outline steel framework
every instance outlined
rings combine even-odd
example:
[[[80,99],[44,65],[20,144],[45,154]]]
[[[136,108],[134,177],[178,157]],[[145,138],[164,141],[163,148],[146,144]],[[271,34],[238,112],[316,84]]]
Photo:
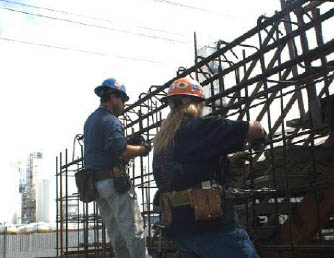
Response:
[[[334,79],[334,40],[332,34],[334,10],[332,1],[291,0],[280,0],[282,10],[271,17],[261,16],[257,21],[257,25],[246,33],[231,42],[219,40],[213,45],[214,51],[210,56],[201,56],[197,46],[195,34],[195,65],[189,68],[179,68],[177,76],[160,86],[151,86],[147,93],[142,93],[137,101],[126,108],[121,118],[127,136],[139,134],[152,141],[168,112],[167,106],[159,101],[163,97],[172,81],[180,77],[191,76],[201,82],[207,94],[206,109],[206,116],[222,116],[229,119],[240,120],[259,120],[269,133],[269,140],[265,147],[255,151],[247,146],[248,160],[238,160],[236,155],[231,156],[232,168],[236,176],[234,182],[234,200],[239,213],[240,221],[247,230],[262,257],[334,257],[334,119],[334,88],[332,83]],[[82,167],[82,137],[77,136],[74,143],[80,143],[80,155],[69,160],[68,150],[57,157],[57,257],[112,257],[112,252],[96,204],[84,204],[79,202],[73,178],[74,173]],[[138,197],[145,223],[149,250],[163,257],[179,257],[172,244],[166,240],[158,229],[153,226],[160,216],[153,209],[152,201],[156,188],[151,169],[152,153],[148,156],[135,159],[129,166],[128,171],[137,190]],[[74,230],[78,232],[76,242],[69,238],[69,232]]]

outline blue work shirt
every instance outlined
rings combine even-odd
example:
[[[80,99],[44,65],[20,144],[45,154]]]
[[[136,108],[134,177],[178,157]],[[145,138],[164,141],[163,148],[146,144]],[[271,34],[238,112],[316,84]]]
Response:
[[[243,149],[247,136],[249,124],[244,121],[234,121],[217,117],[202,119],[185,119],[182,123],[174,138],[167,155],[165,154],[154,153],[153,162],[153,174],[158,187],[161,192],[180,191],[199,185],[203,181],[214,179],[219,181],[223,178],[221,184],[226,184],[225,173],[230,173],[225,169],[229,167],[227,154],[233,153]],[[238,226],[238,220],[233,207],[232,200],[225,198],[223,205],[223,218],[207,221],[195,221],[194,212],[190,205],[179,206],[172,209],[173,222],[168,231],[169,236],[187,233],[222,231],[229,230]],[[161,176],[164,170],[167,176]]]
[[[124,134],[122,125],[118,118],[105,108],[100,107],[92,113],[87,119],[84,126],[84,166],[85,168],[97,170],[102,169],[108,169],[119,164],[119,156],[125,151],[127,144]]]

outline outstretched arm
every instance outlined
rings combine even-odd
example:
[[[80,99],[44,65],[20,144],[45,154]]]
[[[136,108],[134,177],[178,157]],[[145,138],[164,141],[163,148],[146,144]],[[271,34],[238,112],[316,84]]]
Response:
[[[138,156],[142,156],[147,155],[150,150],[151,149],[144,145],[127,145],[125,150],[120,156],[121,159],[128,160],[134,158]]]

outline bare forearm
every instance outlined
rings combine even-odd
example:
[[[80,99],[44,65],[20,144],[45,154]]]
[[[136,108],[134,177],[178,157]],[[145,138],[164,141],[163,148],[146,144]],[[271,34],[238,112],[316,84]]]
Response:
[[[128,160],[144,154],[146,150],[145,147],[138,145],[127,145],[126,150],[122,153],[120,157],[121,159]]]

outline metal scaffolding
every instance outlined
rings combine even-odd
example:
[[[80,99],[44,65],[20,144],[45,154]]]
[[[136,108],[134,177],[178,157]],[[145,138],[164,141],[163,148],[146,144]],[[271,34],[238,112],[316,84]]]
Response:
[[[207,95],[205,112],[207,116],[221,116],[232,120],[260,121],[270,135],[267,145],[255,151],[246,145],[246,150],[249,154],[248,160],[240,161],[231,157],[233,171],[236,176],[234,183],[234,199],[242,225],[247,229],[261,257],[334,257],[334,101],[334,88],[332,83],[334,79],[334,40],[332,34],[334,10],[332,1],[289,0],[280,0],[283,9],[272,17],[260,16],[255,27],[231,42],[219,40],[214,44],[212,54],[208,56],[201,56],[202,51],[198,50],[195,36],[195,65],[189,68],[180,68],[176,76],[161,86],[151,86],[147,93],[142,93],[136,102],[126,107],[121,119],[127,136],[135,134],[143,135],[145,139],[152,141],[168,112],[167,106],[159,101],[165,95],[168,88],[175,79],[186,76],[191,76],[201,82]],[[74,155],[70,161],[67,149],[57,157],[57,257],[113,257],[111,247],[95,203],[87,205],[79,202],[73,176],[76,171],[82,167],[82,137],[78,136],[75,141],[79,146],[81,153],[77,159]],[[138,197],[145,223],[148,247],[150,252],[159,254],[163,257],[179,257],[174,248],[153,225],[159,218],[159,214],[153,210],[152,199],[157,189],[152,174],[152,153],[146,157],[139,157],[129,164],[128,172],[137,191]],[[76,245],[69,237],[69,231],[78,230]]]

